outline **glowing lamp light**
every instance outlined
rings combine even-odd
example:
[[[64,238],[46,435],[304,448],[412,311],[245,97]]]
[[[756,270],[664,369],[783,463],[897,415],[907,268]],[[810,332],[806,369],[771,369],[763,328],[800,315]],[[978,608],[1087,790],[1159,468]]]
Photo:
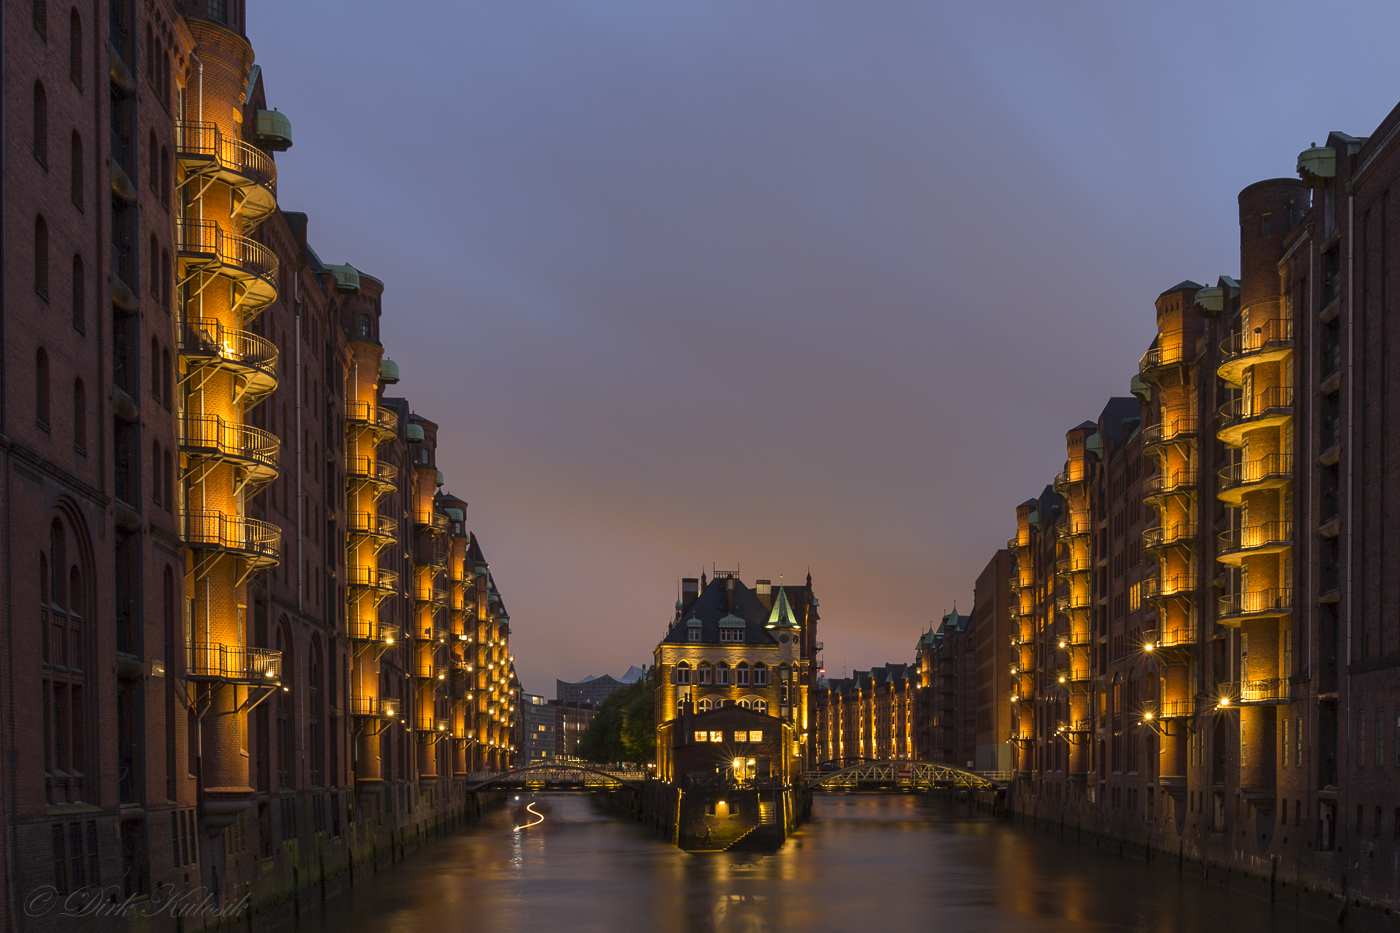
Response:
[[[1063,683],[1062,684],[1066,682],[1066,678],[1064,675],[1060,675],[1059,678],[1059,683]]]
[[[1064,648],[1066,647],[1066,642],[1063,638],[1059,642],[1059,647],[1063,649]]]
[[[1218,706],[1223,707],[1228,706],[1229,702],[1229,697],[1222,697],[1219,702]]]
[[[741,769],[744,765],[744,760],[740,758],[735,758],[732,763],[733,767],[737,769]]]
[[[1145,712],[1143,717],[1145,721],[1150,721],[1153,717],[1153,713],[1150,711]]]

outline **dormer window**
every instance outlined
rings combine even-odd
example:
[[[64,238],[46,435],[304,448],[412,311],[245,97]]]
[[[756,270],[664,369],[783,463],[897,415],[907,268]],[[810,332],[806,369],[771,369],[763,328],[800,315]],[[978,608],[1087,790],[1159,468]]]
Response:
[[[688,630],[688,640],[691,642],[697,642],[701,641],[701,629],[697,627],[690,627]]]
[[[720,640],[723,642],[745,642],[745,633],[744,629],[738,628],[725,628],[720,630]]]

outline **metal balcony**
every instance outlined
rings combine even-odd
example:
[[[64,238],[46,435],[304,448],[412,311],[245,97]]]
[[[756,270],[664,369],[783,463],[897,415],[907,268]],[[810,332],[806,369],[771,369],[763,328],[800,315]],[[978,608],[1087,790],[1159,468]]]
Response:
[[[1259,705],[1279,705],[1291,702],[1289,681],[1283,677],[1270,679],[1250,680],[1241,683],[1220,683],[1218,690],[1221,701],[1220,706],[1225,707],[1233,704],[1242,706]]]
[[[1195,598],[1197,585],[1195,574],[1184,573],[1168,575],[1164,577],[1144,579],[1141,583],[1141,597],[1144,601],[1177,597],[1186,598]]]
[[[1148,502],[1173,496],[1193,494],[1197,486],[1197,475],[1195,469],[1180,469],[1166,474],[1160,473],[1149,476],[1143,480],[1143,501]]]
[[[1185,409],[1169,409],[1161,411],[1159,422],[1143,428],[1143,444],[1145,448],[1187,441],[1195,438],[1197,431],[1196,419],[1194,413]]]
[[[352,697],[350,703],[351,716],[366,718],[395,720],[400,718],[400,704],[397,699],[376,697]]]
[[[375,486],[376,496],[382,496],[393,491],[397,487],[398,469],[395,464],[370,457],[357,457],[351,456],[346,459],[347,479],[354,484],[366,483]]]
[[[350,566],[345,569],[347,585],[353,589],[372,591],[377,602],[397,593],[399,582],[399,575],[396,571],[375,566]]]
[[[1067,498],[1075,488],[1083,485],[1086,481],[1086,469],[1082,463],[1055,475],[1052,485],[1056,492]]]
[[[1224,625],[1235,626],[1248,619],[1261,618],[1275,618],[1290,614],[1292,610],[1293,591],[1291,587],[1276,587],[1221,596],[1219,602],[1217,621]]]
[[[1057,681],[1060,685],[1071,686],[1086,684],[1092,678],[1087,664],[1061,671],[1057,675]]]
[[[1273,386],[1253,395],[1238,398],[1225,402],[1219,410],[1220,426],[1217,431],[1217,436],[1222,442],[1235,447],[1243,446],[1245,433],[1253,430],[1283,425],[1293,417],[1295,392],[1293,386]]]
[[[180,514],[185,545],[193,549],[206,549],[225,553],[247,561],[255,568],[276,567],[280,558],[280,531],[276,525],[252,519],[240,519],[218,511],[187,511]]]
[[[415,661],[414,670],[415,676],[421,680],[430,681],[445,681],[447,676],[447,668],[432,657],[425,658],[420,657]]]
[[[389,646],[399,642],[399,631],[396,625],[380,622],[374,613],[360,614],[352,611],[346,623],[348,637],[353,640]]]
[[[391,543],[397,538],[398,526],[397,520],[389,516],[367,512],[351,512],[346,515],[346,531],[354,537],[371,539],[381,546]]]
[[[1140,358],[1139,373],[1142,380],[1149,383],[1156,381],[1167,371],[1187,362],[1185,339],[1183,334],[1179,331],[1159,334],[1158,345],[1150,349]]]
[[[1087,557],[1077,557],[1070,555],[1063,555],[1057,558],[1055,568],[1057,573],[1063,575],[1090,573],[1092,568],[1092,560]]]
[[[1084,519],[1065,518],[1056,525],[1058,535],[1061,540],[1089,535],[1092,531],[1092,522]]]
[[[1293,472],[1293,459],[1292,454],[1272,454],[1250,461],[1233,464],[1219,471],[1220,482],[1217,491],[1217,497],[1228,504],[1237,506],[1242,503],[1245,495],[1254,491],[1278,488],[1292,481]]]
[[[197,274],[216,274],[233,280],[240,290],[234,303],[246,313],[264,307],[276,299],[278,259],[270,249],[247,237],[226,232],[212,221],[185,219],[176,223],[176,247],[181,269],[181,279]]]
[[[1161,700],[1149,704],[1147,709],[1144,713],[1144,719],[1155,719],[1167,720],[1193,718],[1195,711],[1195,706],[1193,698],[1170,700]]]
[[[243,140],[223,135],[214,123],[176,122],[176,157],[178,164],[193,176],[214,179],[238,190],[242,200],[242,215],[246,227],[255,226],[277,209],[276,190],[277,167],[272,158]]]
[[[192,680],[263,686],[278,686],[281,682],[282,654],[279,650],[213,643],[187,646],[186,678]]]
[[[447,605],[447,591],[441,585],[433,584],[427,584],[420,582],[415,586],[414,593],[415,602],[437,606]]]
[[[249,481],[257,484],[275,479],[278,474],[277,464],[280,441],[275,435],[255,427],[231,423],[218,416],[186,415],[180,419],[180,449],[188,455],[231,463],[247,471]]]
[[[416,528],[427,530],[434,534],[444,534],[448,531],[449,521],[445,514],[434,511],[419,510],[414,513],[414,523]]]
[[[1148,549],[1158,549],[1179,546],[1189,546],[1194,545],[1197,534],[1196,523],[1188,521],[1150,527],[1144,530],[1142,534],[1144,547]]]
[[[1158,631],[1150,631],[1145,634],[1143,648],[1148,652],[1165,649],[1195,648],[1196,640],[1196,632],[1194,626],[1180,626]]]
[[[1089,645],[1091,640],[1090,635],[1086,632],[1070,632],[1059,636],[1056,640],[1056,644],[1058,648],[1066,650],[1073,648],[1081,648]]]
[[[1293,541],[1293,523],[1289,521],[1272,521],[1230,530],[1220,534],[1216,560],[1226,565],[1239,565],[1249,556],[1277,553],[1291,548]]]
[[[1293,348],[1293,322],[1291,318],[1279,315],[1243,332],[1232,335],[1220,344],[1221,360],[1217,370],[1218,376],[1234,386],[1242,384],[1244,371],[1250,366],[1282,360]]]
[[[1056,612],[1067,613],[1072,611],[1089,610],[1093,598],[1087,593],[1060,595],[1056,599]]]
[[[382,440],[396,436],[398,427],[398,414],[392,409],[375,405],[365,402],[347,401],[345,411],[348,431],[368,430]]]
[[[277,367],[279,352],[272,342],[261,336],[245,330],[227,327],[215,319],[194,318],[181,321],[177,328],[178,351],[190,369],[212,367],[232,373],[240,382],[244,399],[260,398],[274,390],[278,386]]]

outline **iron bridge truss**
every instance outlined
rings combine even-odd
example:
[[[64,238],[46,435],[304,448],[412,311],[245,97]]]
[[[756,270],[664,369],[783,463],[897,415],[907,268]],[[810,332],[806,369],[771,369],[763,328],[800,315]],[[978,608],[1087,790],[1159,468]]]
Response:
[[[918,790],[951,787],[961,787],[980,790],[1001,790],[1005,785],[982,774],[942,764],[895,760],[883,762],[868,762],[832,772],[809,772],[806,778],[811,788],[850,789],[863,785],[895,786]]]

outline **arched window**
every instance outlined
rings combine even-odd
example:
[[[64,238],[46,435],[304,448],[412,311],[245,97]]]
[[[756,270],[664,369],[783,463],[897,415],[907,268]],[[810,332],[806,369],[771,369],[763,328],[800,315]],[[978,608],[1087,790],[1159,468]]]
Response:
[[[154,399],[160,400],[162,393],[160,362],[160,347],[158,339],[154,335],[151,339],[150,352],[150,390]]]
[[[683,714],[686,702],[686,698],[683,696],[677,698],[676,705],[676,713],[678,717]]]
[[[72,273],[71,278],[72,290],[72,319],[73,327],[81,334],[85,333],[85,296],[86,288],[84,264],[81,255],[75,254],[72,261]]]
[[[698,708],[699,712],[706,712],[711,710],[715,706],[709,698],[703,698],[699,701]]]
[[[752,709],[757,712],[766,714],[768,710],[768,705],[766,701],[762,699],[756,699],[752,701]]]
[[[35,375],[36,407],[36,419],[43,430],[48,430],[50,421],[50,393],[49,364],[46,351],[41,346],[36,353]]]
[[[721,661],[716,665],[715,676],[715,681],[717,685],[722,685],[727,686],[730,682],[730,671],[729,666],[726,661]]]
[[[172,289],[172,279],[170,255],[168,249],[161,249],[161,298],[162,310],[169,314],[171,309]]]
[[[745,662],[741,661],[736,667],[734,673],[736,686],[748,686],[750,678],[750,670],[749,665]]]
[[[86,407],[85,388],[82,379],[75,379],[73,387],[73,440],[75,448],[78,452],[85,455],[87,443],[86,426]]]
[[[713,675],[713,669],[708,661],[703,661],[698,665],[696,683],[704,685],[709,685],[714,682]]]
[[[159,161],[158,159],[159,145],[156,133],[153,128],[148,135],[148,183],[151,193],[158,196],[160,188]]]
[[[159,466],[162,462],[161,451],[161,445],[157,439],[152,444],[152,468],[154,475],[152,485],[152,498],[155,503],[162,504],[163,481],[159,471]]]
[[[370,334],[370,317],[366,314],[362,314],[360,317],[360,336],[364,338],[368,338]]]
[[[42,215],[38,215],[35,220],[34,233],[34,289],[46,302],[49,297],[49,237],[46,221]]]
[[[76,7],[70,10],[70,78],[75,86],[81,90],[83,86],[83,36],[81,19]]]
[[[174,390],[171,357],[168,349],[163,349],[161,353],[162,383],[162,395],[164,406],[169,410],[172,406]]]
[[[167,450],[163,457],[164,468],[165,506],[168,511],[173,509],[175,502],[175,491],[173,460],[171,452]]]
[[[171,185],[171,176],[169,150],[162,145],[160,157],[160,171],[161,175],[160,188],[160,195],[162,206],[169,210],[170,205]]]
[[[160,268],[159,263],[160,247],[157,239],[153,233],[149,241],[149,292],[152,298],[160,299]]]
[[[89,697],[85,689],[86,647],[84,620],[88,604],[84,576],[76,560],[76,548],[70,549],[64,523],[56,517],[51,524],[47,555],[41,554],[41,618],[45,631],[44,646],[46,666],[40,703],[45,710],[43,756],[47,801],[51,804],[77,803],[85,800],[85,774],[87,763]]]
[[[673,673],[675,683],[681,685],[691,684],[691,672],[690,665],[685,661],[681,661],[676,666]]]
[[[35,159],[42,165],[47,167],[48,161],[48,119],[46,91],[42,82],[36,81],[33,90],[32,119],[32,149]]]
[[[80,211],[84,211],[84,169],[83,146],[80,134],[76,129],[71,132],[70,143],[70,195],[72,202]]]
[[[751,701],[747,698],[742,698],[737,701],[739,706],[745,709],[749,709]]]
[[[752,671],[752,681],[754,686],[765,686],[768,682],[768,670],[766,666],[763,662],[756,662]]]
[[[326,783],[323,778],[323,762],[325,750],[324,725],[326,719],[322,706],[325,700],[325,693],[323,679],[323,668],[319,638],[313,636],[308,657],[308,729],[310,741],[309,779],[312,786],[322,786]]]

